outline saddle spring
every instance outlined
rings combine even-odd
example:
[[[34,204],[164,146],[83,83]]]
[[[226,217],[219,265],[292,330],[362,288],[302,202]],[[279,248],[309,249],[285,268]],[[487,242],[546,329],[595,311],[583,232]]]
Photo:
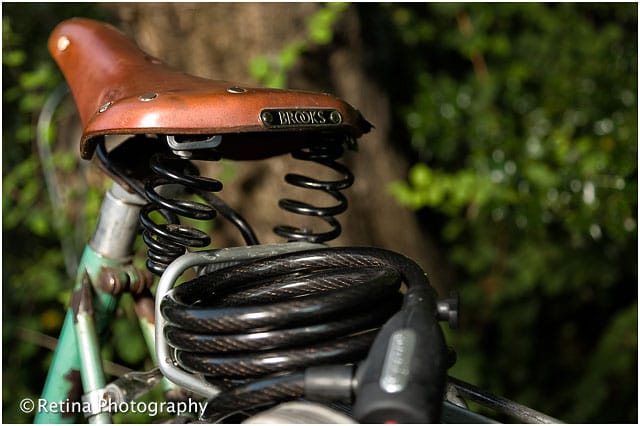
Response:
[[[182,225],[180,217],[210,222],[219,213],[236,225],[249,245],[260,244],[247,222],[214,194],[222,189],[222,182],[201,175],[198,169],[190,160],[201,158],[213,161],[220,160],[220,155],[213,147],[196,155],[197,151],[156,152],[150,159],[150,166],[154,176],[146,182],[144,189],[145,196],[150,202],[140,212],[140,221],[144,228],[143,239],[148,247],[147,269],[160,276],[171,262],[191,248],[205,248],[212,241],[208,234],[191,226]],[[344,153],[343,138],[325,137],[291,153],[295,159],[316,163],[331,169],[341,176],[336,180],[322,180],[293,173],[286,174],[285,180],[288,184],[301,188],[324,192],[338,202],[329,206],[318,206],[301,201],[285,198],[279,200],[279,208],[298,215],[320,218],[330,226],[329,231],[315,232],[309,228],[281,225],[274,228],[276,234],[291,241],[305,241],[315,243],[322,243],[335,239],[340,235],[342,228],[335,216],[344,212],[348,206],[348,201],[340,191],[351,186],[355,180],[352,172],[344,165],[336,161]],[[174,195],[176,187],[181,192],[190,192],[199,196],[206,203],[181,199]]]
[[[286,225],[280,225],[274,228],[274,232],[278,235],[286,238],[290,241],[305,241],[315,243],[323,243],[335,239],[341,234],[342,228],[335,216],[347,210],[348,202],[346,198],[340,191],[350,187],[354,181],[354,175],[346,166],[335,161],[341,157],[344,151],[343,144],[337,140],[330,140],[323,144],[316,143],[307,148],[300,149],[292,153],[293,158],[304,161],[314,162],[332,169],[342,175],[341,179],[330,181],[326,181],[291,173],[285,175],[285,181],[289,184],[301,188],[324,192],[336,200],[337,204],[329,206],[317,206],[305,202],[289,199],[280,199],[278,204],[281,209],[295,214],[320,218],[326,222],[332,228],[324,232],[315,232],[311,229],[302,228]]]
[[[217,180],[201,176],[197,167],[189,160],[174,154],[162,152],[154,154],[150,160],[150,166],[155,175],[145,183],[145,194],[150,201],[140,212],[140,221],[144,228],[142,235],[148,250],[147,268],[156,275],[161,275],[168,265],[174,260],[185,253],[188,248],[202,248],[210,245],[211,239],[207,233],[191,226],[181,224],[180,217],[208,221],[216,217],[217,212],[211,205],[191,200],[180,199],[175,196],[176,190],[181,192],[204,193],[219,192],[222,188],[222,183]],[[215,160],[220,158],[213,152],[207,153],[207,158]],[[155,220],[159,214],[165,222]]]

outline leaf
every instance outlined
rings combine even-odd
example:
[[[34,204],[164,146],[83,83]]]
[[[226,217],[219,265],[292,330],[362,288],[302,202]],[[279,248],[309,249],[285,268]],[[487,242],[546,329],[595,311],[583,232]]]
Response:
[[[310,17],[307,23],[307,29],[309,38],[311,42],[320,45],[324,45],[332,41],[333,35],[333,26],[335,22],[348,5],[347,3],[334,2],[325,4],[323,8]]]
[[[24,64],[26,57],[26,53],[21,50],[11,50],[3,53],[3,64],[9,67],[18,67]]]
[[[559,183],[559,177],[549,166],[541,162],[530,161],[525,164],[524,169],[524,175],[531,185],[540,189],[556,188]]]
[[[260,56],[255,58],[250,62],[250,66],[249,70],[252,77],[259,81],[263,80],[269,73],[271,70],[271,65],[265,56]]]
[[[280,51],[279,55],[279,59],[278,63],[283,70],[288,70],[292,68],[297,62],[301,54],[304,49],[304,43],[300,42],[292,42],[286,46]]]

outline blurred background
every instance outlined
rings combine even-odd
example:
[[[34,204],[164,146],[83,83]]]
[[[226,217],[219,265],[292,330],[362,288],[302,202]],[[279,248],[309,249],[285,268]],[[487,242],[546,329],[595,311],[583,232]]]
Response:
[[[460,329],[446,331],[448,344],[455,348],[459,359],[449,374],[568,422],[638,423],[637,292],[637,167],[638,25],[636,3],[487,4],[205,3],[3,3],[3,164],[3,422],[30,422],[32,417],[18,411],[19,400],[40,394],[71,289],[75,263],[91,232],[103,190],[109,186],[94,164],[79,159],[77,126],[72,101],[65,101],[56,113],[56,126],[44,133],[46,143],[36,143],[36,121],[46,99],[64,79],[46,51],[46,38],[58,22],[77,15],[110,22],[134,38],[143,49],[173,66],[196,75],[245,83],[334,93],[357,107],[376,128],[343,158],[356,175],[356,184],[346,192],[352,207],[340,218],[345,232],[335,244],[378,245],[413,257],[424,267],[441,296],[457,290],[463,300]],[[283,219],[276,200],[286,194],[282,177],[295,166],[288,157],[257,163],[219,163],[211,171],[226,184],[221,196],[248,217],[264,242],[279,241],[270,230]],[[110,375],[151,366],[135,321],[131,301],[124,296],[110,341],[102,350]],[[211,229],[216,247],[241,244],[236,234],[220,222]]]

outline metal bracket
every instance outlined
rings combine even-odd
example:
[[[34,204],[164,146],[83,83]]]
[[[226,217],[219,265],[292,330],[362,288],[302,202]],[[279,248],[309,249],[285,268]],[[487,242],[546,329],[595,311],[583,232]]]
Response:
[[[169,146],[177,155],[183,155],[187,154],[186,152],[193,150],[210,149],[219,146],[222,141],[222,135],[213,135],[209,136],[204,139],[197,139],[181,141],[177,140],[175,135],[167,135],[166,139]],[[186,138],[189,136],[184,136],[182,137]]]

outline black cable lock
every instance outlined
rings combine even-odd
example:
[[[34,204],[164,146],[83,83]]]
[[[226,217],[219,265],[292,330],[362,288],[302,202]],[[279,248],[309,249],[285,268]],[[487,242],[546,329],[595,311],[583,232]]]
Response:
[[[435,295],[420,267],[409,259],[396,253],[376,248],[343,247],[312,250],[281,255],[220,270],[176,287],[162,299],[161,313],[169,323],[164,330],[167,341],[175,350],[175,359],[182,369],[205,376],[226,390],[209,402],[204,419],[215,421],[231,413],[306,396],[304,368],[317,366],[319,374],[311,382],[318,386],[330,386],[322,399],[331,399],[331,380],[322,385],[322,366],[358,364],[366,358],[365,364],[358,369],[356,393],[356,419],[366,422],[426,422],[439,420],[444,388],[446,351],[438,322]],[[381,375],[393,380],[396,376],[392,367],[384,368],[388,345],[397,353],[396,330],[411,330],[414,350],[408,352],[410,376],[398,391],[388,392],[389,388],[380,385]],[[348,380],[339,373],[333,382],[343,390],[335,394],[338,400],[347,401],[350,391],[345,387],[353,376],[349,371]],[[398,290],[401,280],[409,287],[400,311]]]

